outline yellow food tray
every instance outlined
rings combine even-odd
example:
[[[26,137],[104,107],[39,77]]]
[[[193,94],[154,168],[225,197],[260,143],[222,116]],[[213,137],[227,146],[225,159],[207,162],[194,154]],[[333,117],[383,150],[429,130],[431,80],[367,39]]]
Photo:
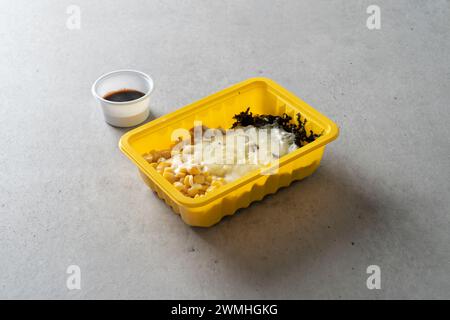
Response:
[[[302,179],[312,174],[319,166],[326,144],[337,138],[339,129],[336,124],[303,101],[270,79],[264,78],[252,78],[230,87],[129,131],[120,138],[119,147],[138,168],[145,183],[159,195],[176,213],[180,214],[184,222],[192,226],[209,227],[219,222],[224,216],[234,214],[238,209],[248,207],[251,203],[262,199],[265,195],[275,193],[279,188],[287,186],[293,181]],[[261,169],[253,171],[238,179],[219,188],[215,191],[194,199],[183,195],[168,181],[164,178],[143,158],[144,154],[152,150],[168,149],[172,144],[171,137],[174,130],[181,129],[190,130],[194,125],[194,121],[200,121],[209,128],[230,128],[234,121],[232,117],[248,108],[255,114],[264,114],[281,115],[285,112],[295,120],[297,112],[307,119],[306,129],[323,134],[314,141],[280,158],[277,164],[278,168],[271,175]]]

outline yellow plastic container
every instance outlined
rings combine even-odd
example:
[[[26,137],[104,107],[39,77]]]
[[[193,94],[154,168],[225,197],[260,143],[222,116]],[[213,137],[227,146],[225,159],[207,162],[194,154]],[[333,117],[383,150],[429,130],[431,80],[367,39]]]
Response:
[[[247,207],[254,201],[260,200],[267,194],[275,193],[279,188],[287,186],[293,181],[302,179],[312,174],[319,166],[326,144],[337,138],[338,134],[338,128],[336,124],[279,85],[267,78],[253,78],[237,84],[132,130],[123,135],[119,143],[119,147],[132,161],[138,168],[145,183],[159,195],[176,213],[180,214],[184,222],[192,226],[208,227],[218,223],[225,215],[231,215],[239,209]],[[256,170],[204,196],[193,199],[185,196],[163,177],[143,158],[143,154],[153,150],[167,149],[172,145],[171,136],[173,131],[180,128],[190,130],[193,126],[195,121],[200,121],[209,128],[230,128],[233,122],[232,116],[243,111],[248,107],[254,113],[280,115],[285,112],[294,118],[299,111],[308,120],[306,126],[316,133],[323,133],[320,137],[314,141],[279,159],[278,168],[275,174],[266,175],[262,170]]]

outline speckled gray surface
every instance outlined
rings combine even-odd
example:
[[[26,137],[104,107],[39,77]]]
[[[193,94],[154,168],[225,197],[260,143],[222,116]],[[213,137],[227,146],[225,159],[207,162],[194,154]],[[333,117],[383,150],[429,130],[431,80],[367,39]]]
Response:
[[[0,282],[0,298],[372,298],[450,298],[449,178],[450,166],[449,128],[450,74],[450,1],[375,1],[381,8],[382,30],[369,31],[366,27],[368,1],[127,1],[77,1],[5,1],[0,12]],[[329,146],[319,169],[312,177],[288,187],[209,229],[189,228],[139,180],[135,167],[117,149],[118,138],[126,131],[107,126],[89,91],[92,83],[102,73],[121,68],[136,68],[152,75],[156,84],[152,106],[152,117],[157,117],[251,76],[271,77],[337,122],[342,130],[339,139]],[[66,29],[66,8],[70,3],[81,6],[81,30]],[[81,267],[81,290],[66,289],[66,268],[73,263]],[[366,267],[373,264],[381,266],[381,290],[366,289]]]

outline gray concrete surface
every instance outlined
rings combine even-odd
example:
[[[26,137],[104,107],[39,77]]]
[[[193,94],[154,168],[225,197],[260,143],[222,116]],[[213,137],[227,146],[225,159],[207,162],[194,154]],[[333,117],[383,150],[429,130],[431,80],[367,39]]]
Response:
[[[450,22],[450,1],[134,1],[73,1],[2,1],[0,13],[0,298],[17,298],[338,298],[396,299],[401,298],[450,298],[449,180]],[[155,118],[253,75],[271,77],[340,124],[341,136],[329,146],[319,170],[309,178],[266,198],[210,229],[189,228],[139,180],[135,167],[117,148],[118,139],[126,130],[108,127],[90,93],[90,85],[100,74],[119,68],[135,68],[153,75],[156,84],[151,115]],[[371,31],[366,28],[367,6],[374,3],[381,7],[382,30]],[[66,8],[70,3],[81,7],[81,30],[66,29]],[[81,290],[66,289],[66,268],[73,263],[81,268]],[[381,290],[366,289],[366,267],[375,264],[381,267]]]

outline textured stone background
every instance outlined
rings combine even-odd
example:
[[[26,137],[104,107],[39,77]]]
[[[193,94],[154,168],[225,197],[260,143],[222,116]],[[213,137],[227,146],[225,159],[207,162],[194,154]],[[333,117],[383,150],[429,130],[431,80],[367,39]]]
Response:
[[[449,180],[450,176],[449,115],[450,87],[450,1],[375,1],[381,8],[382,30],[368,31],[366,7],[374,1],[136,1],[1,1],[0,22],[0,298],[264,298],[450,298]],[[266,76],[280,83],[338,123],[342,134],[327,150],[320,168],[312,177],[288,187],[209,229],[189,228],[139,180],[135,167],[117,149],[118,138],[126,131],[107,126],[90,92],[91,83],[102,73],[121,68],[135,68],[153,75],[156,85],[152,103],[152,117],[157,117],[249,77]],[[69,291],[66,287],[66,267],[74,263],[82,267],[82,290]],[[372,264],[381,266],[382,290],[366,289],[366,267]],[[81,9],[81,30],[66,29],[66,6],[77,3]]]

